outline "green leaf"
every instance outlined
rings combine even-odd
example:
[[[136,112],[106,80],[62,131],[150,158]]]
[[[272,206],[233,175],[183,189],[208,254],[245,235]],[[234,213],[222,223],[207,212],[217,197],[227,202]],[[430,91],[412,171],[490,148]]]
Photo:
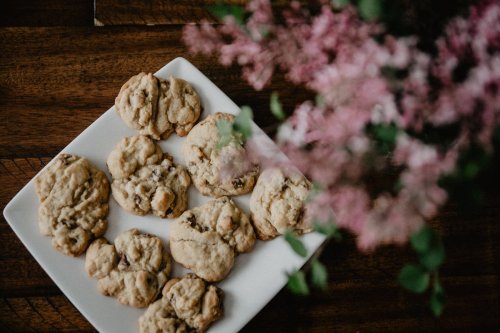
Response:
[[[314,259],[311,264],[311,268],[312,280],[313,285],[324,290],[325,289],[327,288],[328,277],[328,273],[326,268],[321,262],[316,259]]]
[[[432,230],[429,226],[425,225],[418,232],[414,233],[411,237],[411,243],[413,247],[417,253],[424,253],[430,249],[431,245],[431,244],[433,236],[433,232]]]
[[[219,141],[216,148],[220,149],[225,146],[227,145],[234,139],[233,134],[233,127],[231,123],[225,120],[220,120],[217,122],[217,126],[219,137]]]
[[[358,5],[359,11],[362,18],[366,20],[371,21],[375,20],[380,17],[381,13],[381,0],[359,0]]]
[[[464,167],[463,172],[463,176],[467,179],[475,179],[481,170],[481,167],[478,162],[477,164],[475,161],[469,161]]]
[[[207,7],[211,14],[212,14],[220,20],[227,16],[233,16],[235,20],[239,25],[243,25],[244,21],[245,13],[245,9],[241,6],[233,5],[216,4]]]
[[[445,252],[444,247],[442,243],[439,238],[432,244],[430,249],[424,253],[420,254],[420,261],[426,268],[430,270],[434,270],[440,266],[443,262],[445,257]]]
[[[436,317],[440,317],[442,313],[443,309],[443,302],[437,295],[433,293],[431,296],[430,301],[431,310]]]
[[[349,4],[350,0],[332,0],[332,6],[338,8],[342,8]]]
[[[433,291],[431,295],[430,302],[430,306],[433,313],[436,317],[438,317],[442,315],[444,304],[444,291],[436,276],[436,278],[434,284]]]
[[[291,292],[297,295],[308,295],[309,293],[309,288],[306,282],[305,275],[302,271],[296,271],[289,274],[286,275],[288,275],[288,279],[287,286]]]
[[[399,131],[399,130],[395,124],[390,124],[388,125],[376,125],[374,128],[375,138],[380,141],[389,144],[395,144],[397,135]]]
[[[242,106],[239,113],[235,118],[235,121],[233,125],[233,130],[238,133],[242,135],[242,140],[245,141],[252,135],[252,122],[253,116],[252,109],[248,106]]]
[[[412,235],[411,240],[412,246],[419,255],[419,259],[422,264],[429,270],[434,270],[440,266],[443,262],[445,257],[445,250],[439,235],[434,232],[429,226],[423,226],[419,231]]]
[[[315,97],[315,105],[319,108],[323,108],[325,105],[324,99],[322,95],[317,94]]]
[[[274,91],[271,95],[270,102],[270,108],[272,113],[278,120],[282,121],[287,118],[282,108],[282,105],[279,99],[278,93]]]
[[[409,264],[404,266],[399,275],[399,281],[402,286],[412,292],[417,293],[423,293],[427,288],[429,284],[430,276],[429,272],[423,267],[415,265]]]
[[[393,123],[389,124],[377,125],[372,125],[368,128],[373,134],[374,139],[377,144],[377,148],[384,154],[388,153],[393,150],[396,142],[397,137],[399,133],[399,128]]]
[[[285,234],[285,239],[289,244],[294,251],[296,253],[300,256],[302,257],[306,257],[307,255],[307,250],[304,244],[303,243],[292,231],[288,230]]]
[[[436,273],[433,285],[433,290],[435,293],[439,293],[443,295],[444,295],[444,290],[439,280],[437,273]]]
[[[337,225],[332,221],[327,223],[322,223],[318,222],[313,224],[313,230],[326,236],[329,238],[332,238],[338,241],[340,241],[342,237],[341,236],[340,232]]]

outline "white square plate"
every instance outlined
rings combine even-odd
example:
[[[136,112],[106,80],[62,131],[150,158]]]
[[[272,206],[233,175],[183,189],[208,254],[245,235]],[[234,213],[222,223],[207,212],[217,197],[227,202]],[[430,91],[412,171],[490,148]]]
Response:
[[[41,235],[38,230],[37,217],[39,202],[35,193],[33,179],[11,200],[4,210],[4,216],[16,234],[34,257],[70,300],[93,325],[99,332],[138,332],[138,319],[144,311],[119,304],[114,298],[102,296],[97,290],[96,285],[97,281],[88,277],[84,269],[84,256],[77,258],[66,256],[53,249],[49,238]],[[233,269],[229,276],[218,285],[225,291],[224,308],[225,316],[210,328],[210,332],[235,332],[239,330],[268,303],[271,299],[286,283],[285,272],[304,264],[307,258],[301,258],[293,253],[282,237],[269,241],[258,241],[252,252],[238,256]],[[68,145],[63,152],[84,156],[110,176],[105,164],[108,155],[120,139],[137,133],[125,125],[112,107]],[[200,95],[204,109],[203,118],[210,114],[219,111],[235,114],[240,110],[237,105],[195,67],[184,58],[176,58],[157,72],[156,76],[166,79],[171,75],[182,78],[190,82]],[[120,207],[111,196],[110,201],[109,226],[105,236],[111,243],[119,233],[134,227],[146,232],[160,236],[168,250],[169,220],[150,215],[141,217],[128,213]],[[168,139],[160,142],[162,149],[172,155],[177,163],[184,164],[180,146],[185,139],[174,134]],[[302,238],[310,253],[317,249],[325,238],[318,234],[308,234]],[[193,208],[210,200],[191,186],[189,193],[189,208]],[[238,205],[248,213],[249,194],[234,198]],[[182,275],[186,270],[175,263],[173,273],[174,277]],[[254,134],[264,134],[254,123]],[[264,137],[272,143],[271,139]]]

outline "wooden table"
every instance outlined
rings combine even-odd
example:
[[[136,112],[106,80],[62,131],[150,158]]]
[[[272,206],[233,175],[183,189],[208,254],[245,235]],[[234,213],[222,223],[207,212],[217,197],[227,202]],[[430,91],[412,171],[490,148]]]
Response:
[[[206,17],[210,19],[209,13],[195,6],[204,1],[194,1],[164,7],[165,16],[146,11],[128,17],[126,9],[137,5],[137,0],[97,1],[95,20],[93,0],[50,0],[40,4],[36,1],[7,0],[0,6],[0,209],[37,173],[47,162],[113,104],[115,96],[124,80],[140,71],[155,71],[177,56],[186,57],[212,80],[239,105],[249,105],[254,108],[257,124],[272,130],[274,122],[268,111],[268,97],[273,90],[285,88],[278,76],[271,87],[261,92],[252,91],[240,78],[238,68],[223,69],[213,58],[190,56],[180,40],[182,23]],[[315,291],[309,298],[294,297],[285,288],[244,328],[243,332],[412,332],[437,331],[464,332],[500,332],[500,196],[492,195],[487,206],[469,216],[463,216],[451,205],[432,224],[443,236],[448,256],[441,273],[447,297],[443,318],[435,319],[427,307],[428,295],[413,295],[403,290],[396,282],[397,273],[405,263],[416,260],[410,249],[389,247],[368,256],[358,253],[352,238],[347,237],[340,243],[330,243],[320,258],[327,263],[330,276],[329,287],[326,292]],[[0,330],[16,332],[94,332],[93,328],[60,291],[19,241],[2,216],[0,223]],[[307,91],[288,86],[282,98],[287,109],[308,96]],[[138,25],[153,20],[156,26]]]

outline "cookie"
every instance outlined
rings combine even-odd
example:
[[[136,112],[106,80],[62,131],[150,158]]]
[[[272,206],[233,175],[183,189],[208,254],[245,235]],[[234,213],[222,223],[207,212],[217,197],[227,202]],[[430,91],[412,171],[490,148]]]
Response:
[[[199,96],[190,84],[184,80],[170,76],[168,81],[156,77],[150,73],[140,73],[131,78],[124,84],[115,100],[115,104],[116,110],[127,126],[139,130],[141,134],[148,135],[155,139],[167,139],[174,131],[180,136],[186,136],[200,116],[201,110],[201,102]]]
[[[283,234],[288,230],[294,231],[298,234],[306,233],[311,231],[309,224],[304,217],[304,208],[305,202],[311,187],[310,182],[297,172],[284,172],[278,168],[271,168],[263,171],[259,178],[251,196],[250,203],[251,214],[253,225],[259,239],[264,240],[271,239],[279,235]]]
[[[238,253],[247,252],[253,248],[256,238],[248,216],[238,208],[230,198],[222,197],[185,212],[170,225],[170,245],[171,253],[175,261],[190,269],[198,276],[208,281],[219,281],[226,277],[233,266],[235,257]]]
[[[222,147],[218,146],[220,139],[217,124],[218,121],[234,122],[234,116],[226,113],[216,113],[209,116],[194,127],[188,135],[183,147],[184,158],[189,172],[196,187],[203,195],[218,197],[228,195],[238,195],[250,192],[255,184],[259,169],[258,165],[251,163],[248,159],[245,148],[235,140]]]
[[[98,289],[101,294],[114,297],[122,304],[140,308],[145,307],[154,301],[167,281],[171,268],[170,257],[164,250],[161,240],[156,236],[140,233],[138,229],[131,229],[119,235],[115,240],[114,245],[109,244],[107,240],[103,238],[96,239],[88,248],[85,261],[85,269],[89,276],[98,279]]]
[[[78,256],[85,252],[92,240],[103,235],[107,228],[107,222],[106,218],[109,208],[108,204],[109,196],[109,183],[104,173],[99,170],[84,158],[74,155],[62,154],[57,157],[55,161],[35,179],[35,190],[41,202],[39,209],[39,219],[38,223],[41,234],[52,237],[52,244],[55,249],[67,255]]]
[[[162,152],[161,148],[149,137],[140,135],[122,139],[110,154],[107,161],[108,168],[112,176],[112,192],[115,199],[125,210],[137,215],[144,215],[150,212],[159,217],[176,218],[187,208],[188,202],[187,190],[191,182],[188,172],[183,166],[175,164],[171,156]]]
[[[192,274],[188,274],[180,279],[175,279],[169,280],[163,289],[162,294],[162,298],[150,305],[146,311],[139,319],[139,327],[141,333],[180,332],[205,332],[208,327],[215,321],[221,317],[223,313],[223,293],[221,289],[213,285],[208,284],[203,280]]]

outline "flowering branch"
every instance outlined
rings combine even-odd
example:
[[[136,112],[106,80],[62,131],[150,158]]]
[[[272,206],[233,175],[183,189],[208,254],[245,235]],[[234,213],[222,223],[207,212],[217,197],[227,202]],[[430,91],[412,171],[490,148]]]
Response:
[[[270,82],[276,70],[281,70],[292,84],[300,84],[317,93],[319,102],[305,101],[298,105],[291,116],[281,125],[277,138],[281,148],[293,163],[312,181],[321,185],[321,191],[308,203],[317,221],[331,220],[328,214],[332,209],[336,225],[357,235],[357,246],[365,252],[385,244],[405,244],[411,237],[427,230],[426,222],[435,217],[449,197],[444,180],[461,174],[462,161],[474,147],[480,147],[486,155],[495,153],[492,139],[500,121],[500,3],[493,1],[483,1],[471,8],[468,18],[458,17],[449,22],[442,35],[435,41],[436,55],[418,49],[419,40],[416,36],[400,37],[390,34],[382,23],[374,21],[382,13],[377,1],[367,0],[357,1],[357,8],[346,1],[323,2],[314,13],[294,0],[279,16],[274,14],[269,0],[253,0],[246,7],[246,21],[240,16],[224,16],[222,25],[216,27],[204,21],[200,26],[185,25],[183,38],[191,52],[217,56],[222,64],[228,66],[235,63],[242,67],[242,76],[255,90],[260,90]],[[437,278],[437,270],[442,260],[432,267],[424,264],[403,269],[400,278],[403,285],[416,276],[420,277],[418,291],[426,289],[431,275],[435,277],[433,299],[442,299],[442,289]],[[276,95],[272,95],[270,110],[281,120],[286,118]],[[464,164],[476,166],[471,172],[477,174],[478,164]],[[297,286],[305,277],[296,276]]]

